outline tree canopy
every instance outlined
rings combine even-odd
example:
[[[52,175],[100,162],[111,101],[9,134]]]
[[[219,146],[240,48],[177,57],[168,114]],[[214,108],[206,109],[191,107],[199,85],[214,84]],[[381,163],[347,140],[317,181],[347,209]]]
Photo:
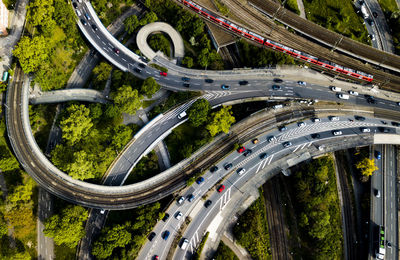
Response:
[[[151,98],[153,94],[154,94],[160,89],[160,85],[158,85],[158,84],[153,77],[150,77],[145,79],[141,87],[141,92],[145,94],[147,97]]]
[[[35,72],[39,67],[43,63],[48,60],[49,56],[47,40],[42,36],[36,36],[31,39],[31,38],[24,36],[19,42],[13,52],[14,56],[16,56],[19,60],[22,68],[25,73]]]
[[[188,115],[190,124],[195,127],[197,127],[201,125],[207,121],[208,115],[211,108],[210,104],[209,104],[208,100],[204,99],[197,99],[188,110]]]
[[[125,19],[124,23],[125,27],[125,30],[128,34],[132,34],[140,24],[140,23],[136,15],[132,15]]]
[[[74,104],[67,108],[66,110],[69,117],[64,118],[60,123],[60,126],[62,130],[63,137],[69,144],[73,144],[80,141],[83,138],[87,136],[90,130],[93,125],[91,118],[89,117],[90,111],[88,108],[83,105],[76,105]]]
[[[125,113],[132,114],[136,114],[136,112],[142,105],[142,101],[143,97],[140,95],[136,89],[132,90],[132,87],[128,85],[123,85],[122,87],[118,88],[118,90],[111,95],[114,100],[115,105],[119,108],[120,111]]]
[[[378,168],[375,164],[375,160],[373,158],[371,159],[364,157],[364,159],[363,159],[356,164],[356,168],[360,170],[362,175],[367,177],[372,175],[374,171],[378,170]]]
[[[102,61],[104,62],[100,62],[93,70],[93,72],[96,76],[96,77],[95,81],[97,82],[106,81],[111,73],[112,67],[109,63]]]
[[[235,119],[232,115],[231,106],[225,106],[220,110],[211,114],[210,122],[206,127],[206,128],[209,132],[211,136],[214,136],[220,132],[228,133],[231,126],[235,121]]]
[[[132,238],[131,234],[127,231],[127,227],[129,227],[131,223],[127,223],[124,225],[116,225],[112,228],[107,228],[103,229],[102,233],[98,240],[95,241],[93,246],[92,253],[95,256],[99,259],[104,259],[112,255],[113,250],[118,247],[123,247],[129,243],[130,243]]]
[[[54,215],[47,219],[44,224],[45,226],[44,233],[45,235],[53,238],[55,243],[58,245],[64,244],[68,247],[72,248],[76,247],[79,240],[85,236],[84,223],[88,217],[88,211],[80,206],[68,206],[62,210],[61,214]]]

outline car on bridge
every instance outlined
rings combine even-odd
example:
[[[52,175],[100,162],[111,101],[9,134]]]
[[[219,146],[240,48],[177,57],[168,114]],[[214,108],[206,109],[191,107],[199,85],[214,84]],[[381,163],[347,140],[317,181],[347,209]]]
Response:
[[[311,133],[311,138],[316,139],[320,138],[320,134],[316,133],[312,134]]]
[[[114,47],[114,51],[117,55],[118,53],[119,55],[120,51],[119,49]]]
[[[87,23],[84,19],[80,19],[81,23],[86,26],[87,24]]]
[[[239,85],[248,85],[248,81],[244,80],[240,81],[239,80]]]
[[[177,201],[178,204],[182,204],[185,200],[185,197],[182,196],[181,195]]]
[[[207,200],[204,205],[206,209],[207,208],[212,204],[212,201],[211,200]]]
[[[94,24],[91,25],[91,26],[94,31],[97,31],[98,29],[96,25]]]
[[[281,86],[277,85],[272,85],[272,89],[275,90],[280,90],[281,88]]]
[[[190,84],[188,83],[183,83],[183,87],[189,88],[190,86]]]
[[[216,166],[212,166],[210,169],[210,172],[213,173],[219,170],[220,169]]]
[[[200,185],[203,181],[204,183],[204,178],[203,177],[199,177],[198,179],[197,177],[196,183]]]
[[[283,80],[278,78],[274,78],[273,81],[276,83],[282,83],[283,81]]]
[[[302,86],[306,86],[308,84],[306,82],[302,81],[298,81],[297,83]]]
[[[205,82],[208,83],[212,83],[215,81],[212,79],[205,79]]]
[[[134,71],[137,73],[141,73],[141,69],[137,68],[134,68]]]
[[[253,150],[249,149],[247,150],[242,154],[246,157],[249,155],[251,155],[252,151]]]
[[[148,240],[151,241],[153,240],[156,235],[156,233],[155,232],[151,232],[149,236],[148,235]]]
[[[292,144],[291,142],[285,142],[281,145],[283,145],[283,147],[287,148],[293,145]]]
[[[233,164],[231,163],[227,163],[224,165],[224,169],[227,170],[231,169],[233,166]]]
[[[281,132],[288,130],[287,129],[287,127],[285,126],[281,126],[277,129]]]
[[[162,238],[165,240],[167,240],[170,234],[171,233],[167,230],[163,233]]]
[[[142,68],[145,68],[147,66],[143,63],[138,63],[138,66]]]
[[[230,86],[223,84],[222,86],[221,84],[221,89],[225,90],[229,90],[230,88]]]
[[[186,82],[190,81],[190,78],[186,77],[183,77],[181,78],[183,82],[184,80]]]
[[[267,158],[268,156],[268,154],[267,153],[264,153],[260,154],[260,159],[262,160]]]
[[[245,173],[246,170],[243,168],[239,168],[237,171],[237,172],[239,176]]]
[[[225,184],[224,186],[223,184],[219,186],[217,190],[218,193],[221,193],[225,188]]]
[[[371,129],[369,128],[364,127],[360,128],[360,129],[362,133],[367,133],[371,132]]]
[[[192,202],[194,200],[195,196],[193,194],[189,194],[187,198],[189,202]]]
[[[375,153],[375,158],[379,160],[381,159],[381,153],[382,152],[378,151],[373,152]]]
[[[163,77],[167,76],[167,72],[160,71],[162,72],[158,73],[162,76],[165,76]]]
[[[333,132],[332,130],[332,134],[335,136],[338,136],[343,134],[342,131],[338,130],[334,130]]]

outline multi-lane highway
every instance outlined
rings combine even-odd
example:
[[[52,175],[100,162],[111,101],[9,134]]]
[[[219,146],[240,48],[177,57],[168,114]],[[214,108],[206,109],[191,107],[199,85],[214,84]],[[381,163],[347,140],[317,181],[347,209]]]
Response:
[[[166,222],[160,221],[153,231],[157,235],[152,242],[148,243],[142,251],[141,257],[149,257],[156,254],[162,259],[166,259],[166,253],[186,216],[190,215],[192,219],[190,225],[182,236],[190,240],[188,250],[177,250],[174,259],[189,258],[195,248],[199,243],[207,228],[212,229],[216,227],[208,227],[215,216],[218,220],[218,215],[228,202],[233,193],[242,191],[244,184],[256,175],[260,174],[264,171],[267,173],[273,170],[285,169],[311,157],[316,153],[324,153],[333,149],[344,149],[344,143],[348,146],[357,145],[364,145],[372,141],[371,133],[381,132],[383,127],[387,127],[381,120],[371,118],[361,121],[352,116],[344,116],[333,122],[331,117],[320,117],[321,121],[309,120],[304,120],[305,125],[294,123],[286,126],[287,130],[281,131],[275,129],[264,133],[257,137],[259,141],[256,145],[249,141],[245,144],[245,148],[253,152],[247,156],[242,153],[234,152],[223,158],[215,164],[219,170],[213,173],[209,171],[203,176],[205,181],[199,185],[195,184],[180,194],[187,198],[191,194],[195,195],[194,201],[190,202],[186,201],[181,205],[174,202],[166,212],[171,216]],[[166,230],[170,231],[170,236],[166,241],[161,237]],[[232,162],[232,168],[227,171],[223,166]],[[206,200],[213,201],[209,207],[205,208],[204,204]],[[179,221],[175,217],[179,211],[183,215]],[[341,136],[335,136],[333,131],[342,131]],[[225,184],[225,189],[220,192],[215,190]],[[346,135],[346,142],[343,143],[338,139]],[[370,133],[363,133],[363,128],[370,129]],[[238,174],[239,169],[245,169],[244,174]],[[335,146],[329,146],[331,142],[336,142]],[[290,146],[285,147],[286,142],[290,142]],[[207,199],[201,199],[206,193]],[[393,133],[398,130],[392,129]]]

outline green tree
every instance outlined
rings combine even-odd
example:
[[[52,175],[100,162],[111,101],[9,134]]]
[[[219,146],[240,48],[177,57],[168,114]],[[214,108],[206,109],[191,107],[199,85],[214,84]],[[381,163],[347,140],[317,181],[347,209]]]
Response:
[[[132,238],[130,233],[126,230],[130,225],[130,223],[126,223],[125,225],[117,225],[112,228],[107,228],[103,229],[99,238],[95,241],[93,246],[92,253],[95,256],[99,259],[104,259],[111,256],[113,250],[118,247],[123,247],[129,243],[130,243]]]
[[[112,145],[118,150],[122,148],[131,140],[132,136],[132,130],[130,127],[123,125],[119,125],[114,129],[114,133],[112,136]]]
[[[375,163],[374,159],[370,159],[366,157],[360,161],[356,164],[356,168],[360,170],[362,175],[367,177],[372,175],[374,171],[378,170],[378,168],[375,164]]]
[[[53,0],[35,0],[30,2],[28,8],[27,19],[31,25],[36,26],[42,26],[48,22],[51,18],[52,17],[55,10],[54,6],[53,5]]]
[[[55,243],[59,245],[63,244],[70,248],[76,247],[79,240],[85,236],[84,223],[88,217],[88,211],[80,206],[68,206],[60,212],[61,214],[54,215],[47,219],[44,224],[45,227],[44,232],[45,235],[53,238]]]
[[[4,82],[0,82],[0,93],[1,93],[5,91],[7,87],[7,84]]]
[[[136,15],[133,15],[125,19],[124,23],[125,27],[125,31],[129,34],[132,34],[140,24],[140,23]]]
[[[3,214],[0,214],[0,238],[4,236],[5,235],[7,235],[8,231],[8,226]]]
[[[112,66],[106,62],[100,62],[100,64],[96,66],[93,70],[93,72],[96,76],[96,82],[100,82],[105,81],[107,80],[111,72],[112,68]]]
[[[183,58],[182,63],[182,64],[187,66],[189,68],[193,67],[194,64],[193,59],[193,58],[187,56]]]
[[[90,110],[83,105],[76,105],[74,104],[66,109],[67,113],[69,116],[64,118],[60,123],[61,128],[63,133],[63,137],[69,144],[73,144],[78,142],[88,134],[93,124],[90,117],[89,118]]]
[[[4,172],[13,170],[19,168],[19,164],[18,162],[6,145],[0,145],[0,170]]]
[[[208,100],[204,99],[197,99],[188,110],[188,115],[190,124],[195,127],[198,127],[207,121],[208,115],[211,108],[210,104],[209,104]]]
[[[207,67],[209,63],[209,49],[205,48],[203,48],[197,58],[198,60],[198,64],[203,67]]]
[[[49,53],[47,41],[43,36],[36,36],[31,39],[28,37],[24,36],[20,41],[12,53],[18,58],[22,68],[25,73],[35,72],[39,67],[43,63],[47,62],[49,57]]]
[[[76,152],[73,153],[73,161],[66,165],[65,169],[72,178],[82,180],[93,178],[95,177],[95,172],[93,169],[93,163],[88,156],[88,154],[83,150]]]
[[[22,185],[18,185],[11,194],[8,195],[7,200],[7,209],[9,210],[13,208],[17,208],[21,206],[22,205],[32,202],[31,199],[32,199],[33,189],[34,188],[36,184],[34,180],[30,178],[29,178],[26,183]]]
[[[210,122],[206,127],[206,128],[209,132],[211,136],[214,136],[220,132],[228,133],[231,125],[235,122],[235,118],[232,115],[231,106],[225,106],[227,107],[223,107],[220,111],[212,113],[211,116]]]
[[[157,15],[153,12],[152,11],[147,13],[146,13],[145,17],[140,20],[140,25],[143,26],[147,24],[152,23],[158,20],[158,19]]]
[[[139,95],[138,91],[136,89],[132,91],[132,87],[127,85],[123,85],[123,86],[119,88],[116,92],[111,95],[113,99],[115,104],[119,109],[122,112],[130,114],[136,114],[136,111],[141,107],[142,103],[143,96]]]
[[[160,89],[160,85],[158,85],[158,84],[153,77],[150,77],[145,79],[141,87],[141,92],[145,94],[147,97],[151,98],[153,94],[154,94]]]

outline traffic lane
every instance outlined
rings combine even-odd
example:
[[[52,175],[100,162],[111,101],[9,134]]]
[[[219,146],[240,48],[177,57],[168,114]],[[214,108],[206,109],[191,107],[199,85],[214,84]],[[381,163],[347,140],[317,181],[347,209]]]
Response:
[[[375,160],[375,162],[378,168],[372,176],[373,176],[373,178],[371,184],[372,190],[371,192],[373,197],[372,202],[374,206],[373,207],[373,215],[374,217],[372,223],[374,223],[377,225],[383,225],[383,209],[384,195],[383,184],[384,186],[383,179],[383,160],[381,159],[379,160]],[[374,147],[373,154],[373,158],[376,159],[375,157],[377,152],[383,154],[383,149],[382,145],[377,145]],[[377,195],[378,190],[379,192],[379,198]]]

